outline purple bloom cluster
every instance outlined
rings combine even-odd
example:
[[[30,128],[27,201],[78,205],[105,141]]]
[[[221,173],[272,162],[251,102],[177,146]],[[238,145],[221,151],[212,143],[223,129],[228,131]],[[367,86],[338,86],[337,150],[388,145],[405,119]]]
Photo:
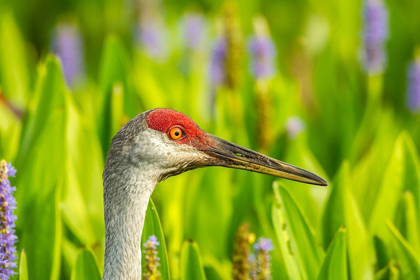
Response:
[[[376,74],[382,72],[386,66],[387,60],[385,48],[385,43],[388,38],[388,12],[382,0],[366,0],[363,13],[364,23],[363,37],[364,41],[364,52],[363,56],[365,69],[368,74]]]
[[[296,138],[305,128],[305,123],[297,116],[290,116],[286,121],[285,127],[287,132],[288,137],[291,139],[296,139]]]
[[[248,258],[249,266],[249,278],[252,280],[257,279],[258,274],[257,273],[257,259],[254,253],[250,253]]]
[[[227,46],[226,39],[222,37],[220,37],[216,42],[213,48],[210,69],[211,85],[214,87],[224,83],[226,80],[226,66],[227,50]]]
[[[156,255],[158,255],[157,246],[161,245],[160,244],[155,235],[151,235],[143,246],[145,248],[143,252],[145,255],[145,260],[146,260],[144,273],[143,274],[145,280],[160,280],[161,278],[161,274],[158,268],[160,265],[159,260],[160,262],[160,258]]]
[[[198,13],[189,13],[185,15],[183,24],[184,26],[184,34],[185,42],[187,49],[192,50],[197,50],[202,42],[203,41],[205,25],[205,21],[203,15],[202,15]]]
[[[64,74],[66,82],[70,85],[74,85],[74,84],[79,78],[83,77],[85,70],[83,50],[83,39],[80,31],[76,25],[68,23],[60,23],[56,28],[54,33],[53,42],[53,51],[61,60]]]
[[[164,61],[167,57],[168,53],[166,45],[167,35],[166,31],[162,23],[156,19],[148,17],[145,17],[142,21],[141,19],[139,26],[137,34],[137,38],[139,43],[144,49],[147,55],[152,59],[156,61]]]
[[[248,46],[249,51],[251,55],[251,63],[250,67],[251,73],[255,79],[259,79],[268,78],[276,73],[276,65],[275,63],[277,54],[276,49],[274,43],[271,38],[267,35],[260,35],[258,36],[254,36],[249,39]]]
[[[254,245],[254,249],[256,254],[257,262],[257,275],[256,279],[260,279],[269,280],[271,279],[271,257],[269,252],[273,250],[274,248],[273,243],[272,245],[271,239],[267,238],[259,238],[255,244]]]
[[[16,216],[13,215],[13,210],[16,209],[16,201],[13,195],[15,188],[11,186],[8,177],[12,177],[16,175],[16,171],[11,164],[7,164],[3,159],[0,163],[0,239],[0,279],[4,280],[9,278],[15,274],[14,270],[17,266],[15,261],[16,259],[16,250],[15,245],[17,238],[14,231]]]
[[[408,66],[408,70],[407,77],[408,78],[406,106],[411,112],[416,113],[420,108],[420,61],[418,58],[418,60],[412,63]]]

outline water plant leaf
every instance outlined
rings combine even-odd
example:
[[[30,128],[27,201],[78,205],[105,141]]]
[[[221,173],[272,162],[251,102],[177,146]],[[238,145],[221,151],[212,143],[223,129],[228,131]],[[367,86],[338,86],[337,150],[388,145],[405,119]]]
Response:
[[[71,280],[102,280],[95,258],[93,254],[89,249],[86,248],[79,251],[77,258],[76,263],[72,271]]]
[[[395,143],[392,156],[387,167],[377,199],[369,223],[369,228],[372,233],[379,236],[386,242],[389,238],[386,228],[386,220],[394,220],[395,214],[399,200],[404,191],[411,191],[417,210],[417,218],[419,218],[420,204],[420,166],[417,152],[414,144],[410,136],[407,132],[402,132],[398,137]]]
[[[391,233],[391,237],[394,251],[398,263],[401,270],[401,279],[420,279],[420,257],[413,248],[404,238],[395,226],[389,221],[386,222],[388,228]]]
[[[183,245],[181,255],[181,280],[204,280],[206,279],[203,267],[202,259],[201,258],[199,248],[196,242],[192,240],[186,240]]]
[[[318,277],[319,280],[325,280],[330,279],[332,280],[337,279],[348,280],[347,261],[346,233],[345,227],[341,227],[337,232],[327,251],[321,270]]]
[[[64,182],[61,180],[56,183],[55,188],[51,190],[49,194],[33,208],[31,213],[27,222],[26,230],[21,241],[26,248],[28,264],[28,274],[31,279],[48,279],[55,280],[60,278],[61,254],[62,232],[62,226],[60,206],[61,198],[61,190]],[[38,242],[33,242],[34,239]]]
[[[26,253],[24,249],[21,252],[19,266],[19,280],[28,280],[28,275],[27,260]]]
[[[318,276],[324,256],[324,253],[320,246],[316,243],[315,233],[308,222],[307,219],[294,199],[284,186],[274,184],[273,186],[276,202],[274,206],[273,221],[275,225],[279,242],[282,247],[286,244],[287,248],[281,248],[284,257],[289,259],[291,274],[296,275],[296,271],[295,263],[298,268],[301,278],[306,279],[314,279]],[[279,235],[285,234],[284,233],[283,227],[286,227],[290,239],[288,241]],[[281,221],[281,216],[285,217],[283,221]],[[293,260],[290,259],[292,256]]]
[[[420,234],[417,214],[416,207],[413,195],[410,191],[405,191],[402,196],[398,207],[396,212],[395,223],[396,226],[399,230],[402,235],[410,244],[416,251],[420,251]]]
[[[349,162],[344,162],[334,183],[328,200],[325,208],[323,220],[323,234],[324,246],[329,245],[335,233],[344,224],[347,231],[348,256],[350,265],[350,272],[352,279],[359,279],[372,278],[374,274],[373,263],[374,263],[373,246],[365,224],[355,199],[351,191],[351,186],[349,166]]]

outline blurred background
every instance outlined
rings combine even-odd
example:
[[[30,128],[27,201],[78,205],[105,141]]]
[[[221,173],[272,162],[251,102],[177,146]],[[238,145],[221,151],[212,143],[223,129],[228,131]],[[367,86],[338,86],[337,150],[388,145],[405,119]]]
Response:
[[[112,137],[129,119],[144,111],[158,107],[171,108],[187,114],[202,128],[220,137],[314,172],[331,182],[328,187],[311,186],[241,171],[210,168],[186,173],[161,183],[153,194],[154,206],[150,206],[143,240],[155,234],[159,241],[160,268],[163,279],[201,279],[187,273],[197,270],[200,276],[209,279],[271,279],[259,272],[253,276],[253,254],[265,253],[272,279],[420,279],[420,171],[418,150],[420,143],[419,115],[420,107],[420,2],[415,0],[391,1],[372,0],[364,1],[267,0],[237,1],[86,0],[58,1],[0,1],[0,157],[17,168],[16,177],[9,180],[16,189],[16,226],[18,261],[31,279],[97,279],[103,271],[104,238],[102,172]],[[251,245],[261,237],[272,245],[264,248]],[[191,260],[183,255],[189,247],[198,254]]]

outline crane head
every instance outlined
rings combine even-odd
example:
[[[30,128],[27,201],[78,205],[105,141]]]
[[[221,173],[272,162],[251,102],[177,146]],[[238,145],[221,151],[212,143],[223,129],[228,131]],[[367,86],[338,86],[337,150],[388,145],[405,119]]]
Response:
[[[317,185],[329,185],[326,181],[318,176],[305,170],[269,157],[259,153],[219,138],[199,128],[197,124],[186,115],[170,109],[154,109],[139,115],[137,122],[141,122],[142,129],[137,134],[127,152],[132,162],[142,166],[142,170],[147,168],[156,172],[156,176],[159,181],[192,169],[209,166],[220,166],[251,171],[305,183]],[[125,130],[133,131],[133,123],[129,122],[117,135],[116,139]]]

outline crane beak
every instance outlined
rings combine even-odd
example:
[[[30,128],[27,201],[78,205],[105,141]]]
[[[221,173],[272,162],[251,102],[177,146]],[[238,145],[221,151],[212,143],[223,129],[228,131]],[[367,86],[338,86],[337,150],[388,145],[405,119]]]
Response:
[[[247,170],[300,182],[316,185],[327,186],[328,184],[324,179],[310,172],[294,166],[269,157],[259,153],[219,138],[210,134],[206,133],[205,137],[207,141],[207,145],[200,150],[213,158],[211,165]]]

